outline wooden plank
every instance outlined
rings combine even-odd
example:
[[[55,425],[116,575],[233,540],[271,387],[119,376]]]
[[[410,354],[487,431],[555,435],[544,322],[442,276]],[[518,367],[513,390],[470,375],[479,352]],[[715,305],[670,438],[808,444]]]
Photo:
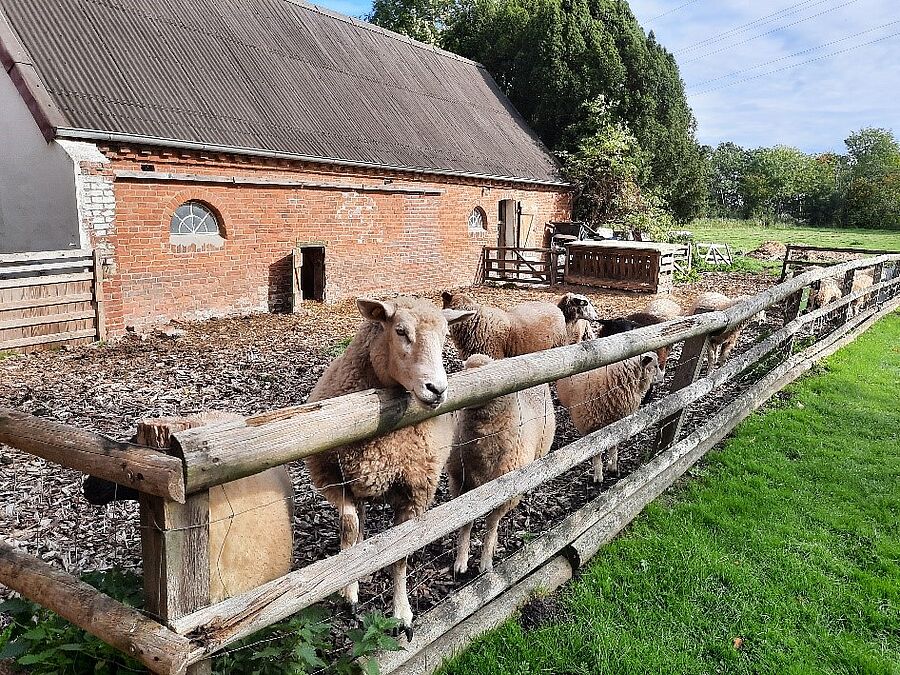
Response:
[[[6,330],[14,328],[33,326],[56,323],[61,323],[92,318],[96,315],[92,309],[86,311],[70,312],[62,314],[48,314],[48,315],[23,318],[0,321],[0,330]]]
[[[0,289],[47,285],[67,283],[79,281],[87,281],[93,279],[93,272],[78,273],[53,275],[30,278],[8,279],[0,279]]]
[[[80,268],[85,268],[89,267],[93,264],[89,258],[84,260],[71,260],[63,262],[53,262],[6,266],[0,265],[0,277],[17,274],[27,274],[37,276],[41,276],[43,272]]]
[[[166,622],[170,622],[209,604],[210,598],[209,522],[210,518],[208,490],[189,495],[184,504],[151,495],[140,495],[140,513],[145,607],[148,612]],[[156,449],[169,450],[172,432],[195,425],[196,421],[186,418],[164,418],[140,421],[136,437],[139,444]],[[211,671],[211,660],[202,660],[187,668],[187,675],[209,675]]]
[[[75,249],[71,250],[34,252],[14,253],[0,254],[0,264],[52,260],[82,258],[90,258],[93,252],[89,249]]]
[[[91,338],[95,337],[96,333],[95,329],[84,330],[33,336],[14,339],[0,342],[0,350],[13,349],[24,347],[67,341],[82,338]]]
[[[0,302],[0,313],[10,311],[15,311],[42,307],[46,307],[92,301],[93,297],[93,293],[79,293],[75,294],[47,297],[29,298],[8,302]]]
[[[154,673],[184,674],[191,649],[190,641],[145,616],[135,609],[125,606],[71,575],[17,549],[6,542],[0,540],[0,583],[47,608],[123,653],[136,659]]]
[[[131,487],[141,492],[166,497],[183,503],[185,498],[182,461],[178,458],[165,456],[134,444],[118,442],[97,434],[7,408],[0,408],[0,442],[66,467]]]
[[[856,253],[870,255],[882,255],[895,253],[897,251],[877,249],[867,249],[844,247],[846,248],[836,247],[825,247],[806,245],[801,245],[791,244],[790,249],[794,251],[814,251],[827,252]]]
[[[700,374],[710,335],[700,335],[685,341],[674,374],[669,393],[675,393],[695,382]],[[661,422],[656,441],[655,450],[658,452],[670,446],[677,438],[680,433],[687,411],[685,407]]]
[[[102,342],[106,339],[106,324],[105,303],[104,280],[102,259],[99,251],[95,250],[93,257],[93,306],[95,318],[97,335],[97,339]]]

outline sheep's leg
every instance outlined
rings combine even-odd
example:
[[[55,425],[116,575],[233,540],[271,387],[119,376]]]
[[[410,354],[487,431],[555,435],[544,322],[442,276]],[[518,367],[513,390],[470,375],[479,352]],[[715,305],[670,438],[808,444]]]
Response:
[[[614,445],[608,450],[607,461],[605,467],[606,470],[618,476],[618,445]]]
[[[338,507],[340,519],[340,547],[343,551],[361,540],[361,531],[359,514],[356,506],[352,501],[342,498]],[[351,606],[355,612],[359,596],[359,581],[354,581],[343,588],[341,594]]]
[[[604,470],[603,467],[604,463],[603,459],[602,452],[593,457],[593,481],[596,483],[602,483]]]
[[[400,623],[409,641],[411,641],[413,633],[412,627],[413,615],[409,601],[407,586],[407,556],[395,563],[392,569],[394,589],[393,604],[393,615]],[[395,526],[413,518],[417,515],[410,510],[405,509],[396,513],[394,521]]]
[[[461,527],[458,531],[456,558],[453,569],[455,575],[461,575],[466,573],[468,569],[468,561],[470,549],[470,537],[473,524],[471,522]]]
[[[498,539],[498,529],[500,520],[511,510],[515,507],[519,500],[515,499],[507,502],[498,507],[489,514],[486,521],[486,531],[483,540],[482,550],[479,571],[483,573],[493,568],[493,559],[495,552]]]

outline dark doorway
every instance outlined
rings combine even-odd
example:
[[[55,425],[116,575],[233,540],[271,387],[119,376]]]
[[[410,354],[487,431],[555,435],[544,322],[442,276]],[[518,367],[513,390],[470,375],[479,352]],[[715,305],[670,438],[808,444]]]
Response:
[[[325,247],[318,245],[300,246],[295,264],[295,274],[299,282],[300,300],[325,301]]]

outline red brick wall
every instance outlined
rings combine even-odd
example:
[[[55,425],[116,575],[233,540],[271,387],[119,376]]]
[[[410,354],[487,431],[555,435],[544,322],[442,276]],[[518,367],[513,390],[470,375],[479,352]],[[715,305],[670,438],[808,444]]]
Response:
[[[483,245],[496,245],[497,204],[500,199],[521,200],[525,214],[534,214],[529,245],[541,245],[545,222],[570,216],[570,195],[562,190],[492,182],[386,172],[326,171],[298,163],[182,153],[167,153],[129,148],[102,148],[111,161],[92,170],[114,178],[115,214],[113,228],[92,235],[92,245],[112,247],[113,253],[106,284],[107,312],[110,334],[121,333],[128,325],[140,329],[174,318],[200,318],[231,313],[288,309],[291,277],[290,253],[297,242],[320,242],[326,246],[326,300],[333,301],[369,292],[416,292],[473,283]],[[220,214],[225,235],[221,247],[177,246],[170,242],[169,224],[175,208],[191,198],[207,203]],[[116,172],[148,169],[157,172],[257,181],[262,179],[348,185],[347,189],[332,189],[124,178]],[[353,185],[441,190],[440,195],[353,191]],[[470,211],[480,205],[488,215],[486,233],[469,233],[467,222]],[[522,225],[527,228],[530,217],[525,215]]]

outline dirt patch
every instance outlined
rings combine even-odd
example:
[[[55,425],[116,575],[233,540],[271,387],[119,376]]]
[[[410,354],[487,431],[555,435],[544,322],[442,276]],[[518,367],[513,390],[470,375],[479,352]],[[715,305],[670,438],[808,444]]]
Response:
[[[747,254],[749,257],[761,260],[770,261],[781,260],[784,258],[787,248],[783,243],[776,241],[764,241],[757,248]]]
[[[548,596],[532,598],[521,608],[518,621],[524,631],[533,631],[551,625],[559,623],[566,615],[565,607],[559,599],[558,594],[554,593]]]
[[[249,414],[302,403],[330,360],[340,353],[360,322],[354,302],[329,306],[313,305],[302,315],[263,315],[177,324],[168,335],[131,336],[107,345],[39,353],[0,361],[0,404],[126,440],[141,418],[178,415],[217,409]],[[81,499],[81,474],[54,465],[0,445],[0,534],[10,542],[74,573],[117,566],[140,569],[140,547],[136,505],[125,503],[94,508]],[[589,467],[577,467],[523,498],[522,504],[501,523],[497,560],[503,559],[595,497],[616,480],[610,476],[602,486],[592,483]],[[334,510],[312,489],[302,462],[288,466],[294,483],[295,569],[338,552],[337,524]],[[409,587],[414,612],[422,613],[467,580],[452,578],[453,536],[436,541],[411,557]],[[773,283],[767,277],[735,274],[705,274],[698,283],[675,287],[672,297],[686,306],[700,292],[715,290],[733,295],[757,293]],[[604,318],[641,310],[653,296],[580,288],[570,289],[589,294]],[[568,289],[530,290],[477,287],[468,290],[480,301],[506,307],[528,300],[553,300]],[[390,610],[390,574],[384,570],[362,584],[361,609]],[[619,452],[622,476],[636,468],[654,441],[653,428],[637,436]],[[699,421],[747,384],[739,382],[716,393],[691,413]],[[553,449],[578,438],[566,410],[557,406],[558,430]],[[368,530],[373,534],[390,526],[390,509],[376,504],[369,509]],[[737,353],[757,340],[763,328],[744,331]],[[451,345],[444,352],[448,370],[457,371],[461,365]],[[450,499],[444,478],[437,494],[437,504]],[[477,543],[484,525],[479,521],[472,534]],[[779,324],[778,312],[770,314],[771,328]],[[666,383],[657,395],[666,395]],[[476,543],[471,554],[480,554]]]

